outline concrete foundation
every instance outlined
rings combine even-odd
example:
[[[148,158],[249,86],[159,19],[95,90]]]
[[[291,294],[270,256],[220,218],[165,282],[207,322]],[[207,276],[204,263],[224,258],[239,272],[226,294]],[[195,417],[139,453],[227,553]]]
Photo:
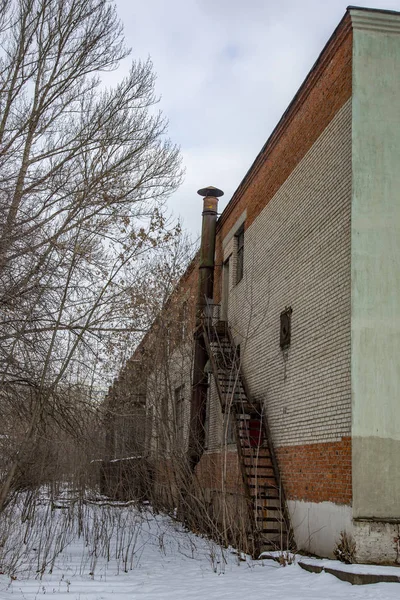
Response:
[[[355,520],[353,524],[353,534],[356,544],[356,552],[357,562],[362,563],[387,564],[400,564],[400,523],[378,522],[371,521]]]

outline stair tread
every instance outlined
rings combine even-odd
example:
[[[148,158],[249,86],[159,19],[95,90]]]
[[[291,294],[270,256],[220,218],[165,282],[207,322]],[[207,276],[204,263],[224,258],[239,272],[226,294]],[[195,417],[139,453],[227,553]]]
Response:
[[[257,496],[257,499],[262,500],[276,500],[280,501],[280,500],[279,496],[274,496],[261,494]]]
[[[257,471],[262,470],[269,470],[273,471],[274,469],[275,468],[271,465],[264,465],[256,464],[252,463],[254,464],[244,464],[246,470],[253,470]]]
[[[272,469],[274,468],[273,465],[267,465],[259,464],[258,462],[255,464],[248,464],[244,463],[246,467],[256,469]]]
[[[261,467],[249,466],[245,466],[245,470],[246,474],[249,478],[269,478],[269,479],[273,477],[276,479],[273,467]],[[262,470],[266,470],[270,471],[269,473],[261,472],[263,473],[259,472]]]
[[[260,529],[260,532],[266,534],[273,534],[277,535],[281,533],[286,533],[286,528],[282,528],[282,530],[273,529],[269,528],[265,528],[267,529]]]
[[[248,485],[251,489],[260,488],[261,486],[256,485],[258,484],[253,484],[249,483]],[[264,487],[263,485],[262,487]]]
[[[248,446],[243,448],[243,451],[249,452],[253,453],[255,449],[257,452],[257,456],[260,456],[260,451],[265,450],[267,450],[267,448],[260,446],[254,447]],[[261,454],[261,458],[267,458],[267,456],[262,456]],[[252,454],[248,454],[247,457],[253,456],[252,455]]]

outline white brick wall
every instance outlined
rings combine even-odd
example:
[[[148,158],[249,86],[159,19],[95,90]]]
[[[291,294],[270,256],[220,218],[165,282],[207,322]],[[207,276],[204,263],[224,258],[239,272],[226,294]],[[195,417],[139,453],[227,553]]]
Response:
[[[229,302],[229,320],[237,340],[241,345],[244,370],[252,395],[265,401],[275,446],[332,441],[351,434],[350,347],[350,222],[351,200],[351,103],[349,99],[269,203],[245,232],[244,279],[235,286],[234,260],[231,264],[231,288]],[[279,346],[280,314],[288,305],[292,307],[292,340],[286,359]]]
[[[350,349],[350,232],[351,188],[351,105],[350,100],[339,112],[269,203],[245,232],[244,278],[236,285],[235,238],[231,231],[224,245],[224,260],[231,255],[230,275],[229,320],[236,340],[240,344],[244,371],[252,395],[265,401],[275,446],[332,441],[351,434]],[[191,389],[191,350],[176,350],[166,374],[154,373],[149,382],[148,403],[157,402],[155,380],[164,379],[172,393],[175,387],[185,383],[185,441],[187,437]],[[211,393],[207,452],[219,450],[222,444],[223,418],[218,397],[212,385]],[[292,340],[286,358],[279,347],[280,315],[287,305],[292,307]]]

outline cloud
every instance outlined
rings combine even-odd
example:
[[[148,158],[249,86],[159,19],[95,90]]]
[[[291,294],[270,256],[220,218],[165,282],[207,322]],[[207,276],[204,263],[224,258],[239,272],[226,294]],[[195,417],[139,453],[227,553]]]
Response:
[[[169,201],[175,215],[181,214],[186,225],[196,236],[200,229],[201,202],[196,193],[197,189],[206,185],[214,185],[225,190],[223,206],[237,187],[299,87],[344,13],[347,5],[346,0],[302,0],[246,0],[147,0],[143,2],[117,0],[117,10],[124,24],[127,41],[133,49],[133,58],[152,57],[157,77],[157,91],[161,96],[160,107],[170,122],[169,133],[173,141],[181,146],[186,172],[185,183]],[[400,0],[376,0],[368,6],[400,10]],[[126,66],[112,75],[119,78]]]

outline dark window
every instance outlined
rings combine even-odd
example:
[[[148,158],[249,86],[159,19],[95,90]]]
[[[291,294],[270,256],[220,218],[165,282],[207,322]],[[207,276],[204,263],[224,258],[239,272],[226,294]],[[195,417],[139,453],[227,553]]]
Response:
[[[243,224],[236,234],[237,248],[236,259],[237,257],[236,272],[236,284],[243,278],[244,244],[244,228]]]
[[[227,320],[228,316],[229,293],[230,285],[230,258],[228,258],[223,264],[222,290],[222,302],[221,306],[222,310],[221,319],[225,321]]]

